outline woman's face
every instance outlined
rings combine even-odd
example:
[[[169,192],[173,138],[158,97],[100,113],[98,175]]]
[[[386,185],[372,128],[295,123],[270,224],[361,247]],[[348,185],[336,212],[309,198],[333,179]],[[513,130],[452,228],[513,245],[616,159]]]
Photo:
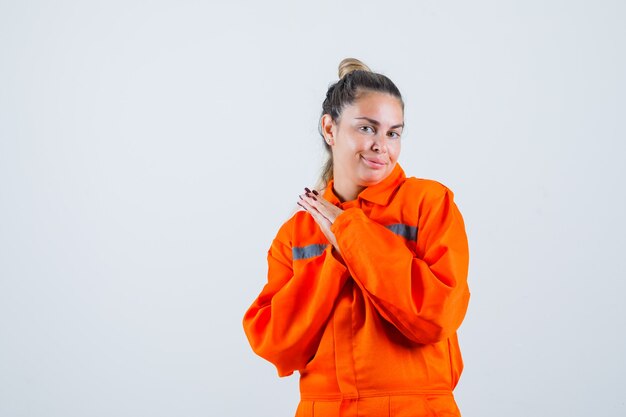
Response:
[[[327,141],[331,146],[333,157],[333,168],[335,185],[344,187],[356,187],[358,193],[365,187],[378,183],[387,177],[395,166],[401,150],[401,136],[404,124],[402,105],[398,98],[386,93],[372,92],[363,92],[359,98],[351,105],[345,107],[337,123],[332,122],[329,115],[325,115],[326,120],[323,124],[323,130]]]

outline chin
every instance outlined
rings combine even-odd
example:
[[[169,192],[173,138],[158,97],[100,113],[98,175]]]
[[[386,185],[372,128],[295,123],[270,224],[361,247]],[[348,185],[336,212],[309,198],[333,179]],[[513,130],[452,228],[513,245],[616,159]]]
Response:
[[[361,176],[361,185],[365,186],[369,186],[374,185],[382,181],[383,180],[389,175],[390,171],[386,170],[381,170],[380,172],[376,172],[370,173]]]

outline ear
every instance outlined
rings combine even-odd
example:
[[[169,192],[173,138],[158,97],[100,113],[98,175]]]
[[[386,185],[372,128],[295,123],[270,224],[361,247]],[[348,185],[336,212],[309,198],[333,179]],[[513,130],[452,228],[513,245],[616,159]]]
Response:
[[[329,146],[333,146],[335,144],[336,130],[336,126],[332,119],[332,117],[328,114],[324,114],[321,119],[322,133],[326,142]]]

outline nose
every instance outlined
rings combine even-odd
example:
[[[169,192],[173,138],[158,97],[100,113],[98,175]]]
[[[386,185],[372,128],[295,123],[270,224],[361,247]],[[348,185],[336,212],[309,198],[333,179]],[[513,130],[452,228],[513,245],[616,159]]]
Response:
[[[371,149],[375,152],[378,153],[385,153],[386,151],[387,141],[388,139],[384,132],[380,132],[373,136],[373,141]]]

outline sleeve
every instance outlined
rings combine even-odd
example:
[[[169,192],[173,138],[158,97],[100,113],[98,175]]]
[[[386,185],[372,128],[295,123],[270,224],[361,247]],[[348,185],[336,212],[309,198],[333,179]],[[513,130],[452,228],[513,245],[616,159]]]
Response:
[[[370,219],[358,208],[348,209],[338,216],[331,228],[336,237],[343,258],[355,282],[359,285],[381,315],[412,341],[424,344],[437,342],[451,336],[459,327],[465,315],[470,295],[467,283],[469,257],[467,239],[463,219],[453,200],[453,193],[443,186],[444,193],[429,193],[422,203],[418,224],[417,248],[415,253],[408,248],[402,237],[396,235],[392,231]]]
[[[314,245],[293,249],[288,240],[284,238],[285,233],[279,232],[268,252],[268,280],[262,291],[245,314],[243,321],[244,330],[252,348],[257,354],[275,365],[280,377],[290,375],[296,370],[303,369],[316,352],[326,323],[329,318],[335,302],[349,275],[346,266],[332,255],[332,245]],[[295,252],[297,260],[292,259]]]

